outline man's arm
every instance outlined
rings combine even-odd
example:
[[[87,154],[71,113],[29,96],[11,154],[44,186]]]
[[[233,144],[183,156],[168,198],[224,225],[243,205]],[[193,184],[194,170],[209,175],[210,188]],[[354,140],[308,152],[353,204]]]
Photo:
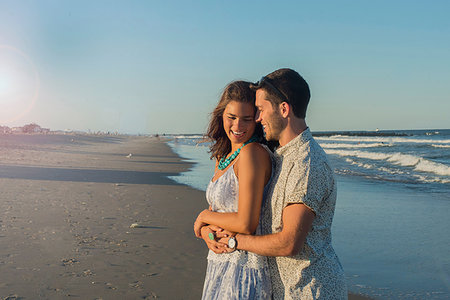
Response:
[[[241,234],[236,234],[237,245],[237,249],[249,251],[260,255],[269,256],[291,256],[297,254],[302,248],[308,233],[311,229],[315,214],[310,208],[303,204],[291,204],[283,209],[283,217],[282,215],[283,226],[282,231],[277,233],[267,235],[257,236]],[[228,238],[224,238],[221,242],[227,242]]]

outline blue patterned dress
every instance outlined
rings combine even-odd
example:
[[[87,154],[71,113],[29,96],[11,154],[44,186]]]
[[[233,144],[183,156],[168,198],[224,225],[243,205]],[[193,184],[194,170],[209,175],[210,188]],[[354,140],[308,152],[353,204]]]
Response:
[[[271,299],[271,282],[266,257],[249,252],[238,250],[231,253],[216,254],[210,250],[207,259],[208,261],[202,299],[206,300],[217,299],[223,300],[240,299]],[[233,165],[227,169],[225,173],[215,181],[210,181],[206,191],[206,198],[213,211],[220,212],[237,212],[238,208],[238,179],[235,174]],[[260,234],[260,227],[259,225],[255,234]],[[264,193],[263,201],[265,201],[266,195],[266,187]]]

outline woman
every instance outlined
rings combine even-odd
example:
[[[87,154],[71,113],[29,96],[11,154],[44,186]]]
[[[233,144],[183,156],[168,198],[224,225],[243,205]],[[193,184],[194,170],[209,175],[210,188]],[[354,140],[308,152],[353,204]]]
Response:
[[[210,208],[205,210],[200,213],[194,225],[196,236],[204,239],[210,249],[202,299],[269,299],[271,295],[271,287],[266,258],[255,254],[237,250],[232,252],[225,247],[218,246],[213,228],[221,227],[227,231],[249,234],[259,233],[258,227],[261,209],[266,190],[272,173],[272,167],[270,151],[259,143],[264,140],[261,125],[256,123],[254,118],[256,110],[254,104],[255,92],[250,89],[250,82],[236,81],[229,84],[225,89],[217,106],[212,114],[207,134],[212,143],[210,148],[211,158],[216,158],[216,166],[214,175],[207,188],[206,195]],[[228,246],[233,249],[233,244]]]

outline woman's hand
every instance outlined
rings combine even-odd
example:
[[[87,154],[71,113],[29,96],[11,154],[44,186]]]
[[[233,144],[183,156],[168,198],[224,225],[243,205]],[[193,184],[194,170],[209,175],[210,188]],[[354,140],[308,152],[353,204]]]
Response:
[[[198,238],[202,238],[201,229],[203,227],[208,224],[203,222],[202,219],[202,215],[205,211],[209,211],[207,210],[203,210],[198,216],[195,222],[194,223],[194,232],[196,237]]]
[[[219,227],[215,226],[215,228],[217,228],[221,230],[217,230],[215,233],[216,238],[220,241],[220,239],[227,238],[232,237],[230,236],[235,236],[236,234],[237,233],[233,232],[223,229]],[[227,240],[226,243],[227,245]]]
[[[221,254],[223,253],[230,252],[226,245],[215,240],[218,239],[218,235],[223,235],[223,229],[214,225],[209,225],[207,226],[203,226],[201,229],[201,236],[205,242],[208,248],[217,254]],[[211,241],[210,234],[212,234],[215,238]]]

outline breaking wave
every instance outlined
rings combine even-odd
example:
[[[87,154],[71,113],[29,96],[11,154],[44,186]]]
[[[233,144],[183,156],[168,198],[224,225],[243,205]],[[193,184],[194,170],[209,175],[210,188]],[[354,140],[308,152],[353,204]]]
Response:
[[[202,139],[205,137],[201,135],[174,135],[169,137],[180,139]]]
[[[365,143],[361,144],[361,143],[356,144],[342,143],[320,143],[321,147],[325,149],[345,148],[368,148],[383,147],[387,147],[391,146],[391,144],[379,143]]]
[[[323,137],[314,137],[318,141],[328,141],[341,142],[339,141],[348,142],[366,142],[385,143],[389,144],[398,143],[405,143],[428,144],[450,144],[450,139],[426,139],[422,138],[422,139],[403,137],[373,137],[349,136],[335,135],[337,136]]]
[[[363,151],[351,150],[347,150],[325,149],[326,153],[340,156],[345,157],[347,156],[373,160],[381,160],[389,162],[398,165],[408,167],[413,167],[417,171],[423,172],[432,173],[442,176],[450,176],[450,167],[446,165],[440,163],[434,162],[424,158],[418,156],[399,153],[398,152],[392,153],[382,153]]]

